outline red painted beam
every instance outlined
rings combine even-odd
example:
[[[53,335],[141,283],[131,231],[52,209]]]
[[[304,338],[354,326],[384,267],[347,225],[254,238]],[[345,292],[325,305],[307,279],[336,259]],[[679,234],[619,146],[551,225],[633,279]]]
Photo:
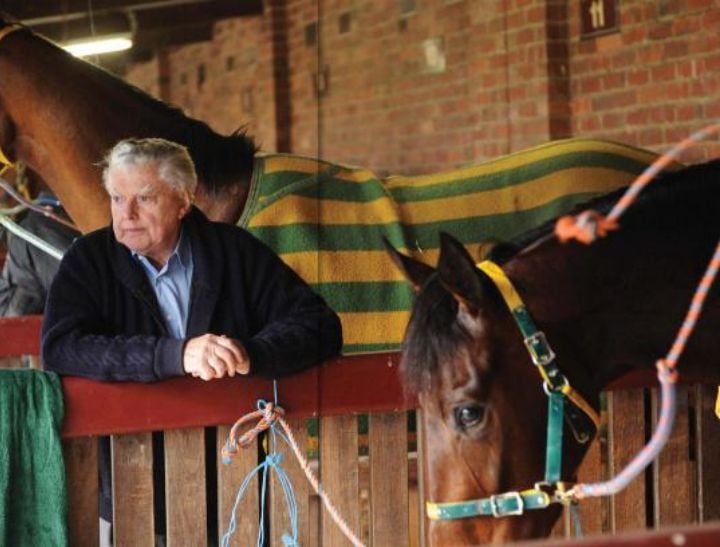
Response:
[[[255,409],[257,399],[273,400],[273,387],[271,382],[255,378],[230,378],[208,382],[188,377],[164,381],[152,384],[128,383],[102,383],[79,378],[63,378],[65,406],[64,437],[113,433],[117,434],[144,431],[232,423],[242,415]],[[322,416],[363,412],[402,410],[415,407],[415,400],[406,400],[398,377],[399,355],[387,353],[339,358],[329,363],[278,382],[278,400],[291,417]]]
[[[40,352],[40,334],[42,323],[42,316],[37,315],[33,316],[27,316],[7,318],[0,318],[0,356],[38,355]]]
[[[217,424],[229,424],[241,415],[252,410],[258,398],[271,399],[273,391],[271,383],[254,378],[239,378],[205,382],[189,377],[149,384],[125,383],[102,383],[76,378],[65,378],[63,382],[65,393],[66,417],[63,435],[69,437],[105,433],[122,433]],[[355,412],[382,411],[415,407],[415,400],[406,401],[397,374],[399,353],[380,353],[341,358],[299,375],[279,381],[279,400],[292,416],[330,415]],[[41,315],[0,319],[0,355],[38,355],[40,348]],[[609,386],[609,390],[657,386],[654,370],[633,370]],[[703,379],[680,374],[680,381],[686,383],[701,383]]]

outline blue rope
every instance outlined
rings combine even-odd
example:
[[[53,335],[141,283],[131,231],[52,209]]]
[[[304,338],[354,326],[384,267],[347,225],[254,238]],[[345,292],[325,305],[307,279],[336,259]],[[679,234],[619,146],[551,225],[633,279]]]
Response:
[[[274,470],[283,491],[290,520],[291,533],[284,532],[281,537],[284,547],[299,547],[298,536],[298,509],[296,497],[290,480],[286,472],[281,465],[285,455],[277,451],[277,443],[278,437],[284,441],[286,445],[290,446],[289,440],[281,430],[276,428],[276,422],[269,427],[271,452],[266,455],[265,459],[248,473],[241,484],[235,500],[227,530],[222,539],[222,547],[229,547],[229,542],[237,527],[236,512],[252,479],[257,475],[261,474],[261,497],[258,535],[256,545],[262,547],[265,539],[264,520],[269,470]],[[258,400],[258,408],[263,409],[266,403],[262,400]],[[224,464],[229,464],[230,460],[223,460]],[[274,396],[277,400],[277,390]]]
[[[569,509],[571,517],[572,518],[575,537],[583,537],[583,532],[579,504],[575,502],[569,503]]]

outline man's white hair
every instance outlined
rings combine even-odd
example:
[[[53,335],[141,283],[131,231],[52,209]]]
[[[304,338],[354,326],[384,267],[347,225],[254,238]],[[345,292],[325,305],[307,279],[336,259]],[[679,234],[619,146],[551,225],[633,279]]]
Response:
[[[186,194],[190,197],[194,196],[197,185],[197,177],[194,164],[186,147],[174,142],[159,138],[145,138],[141,139],[132,138],[119,141],[105,156],[102,177],[106,190],[111,191],[108,186],[110,173],[113,169],[131,166],[157,166],[159,178],[169,186],[180,194]]]

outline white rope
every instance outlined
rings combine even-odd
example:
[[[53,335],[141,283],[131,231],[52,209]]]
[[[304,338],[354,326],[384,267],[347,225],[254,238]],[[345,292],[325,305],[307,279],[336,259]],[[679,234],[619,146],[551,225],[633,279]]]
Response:
[[[309,463],[302,453],[298,446],[293,434],[288,425],[282,417],[278,415],[276,419],[280,422],[287,436],[289,443],[305,474],[315,491],[320,497],[326,509],[343,533],[355,547],[365,547],[365,544],[356,536],[342,517],[325,492],[320,485],[317,479],[310,468]]]

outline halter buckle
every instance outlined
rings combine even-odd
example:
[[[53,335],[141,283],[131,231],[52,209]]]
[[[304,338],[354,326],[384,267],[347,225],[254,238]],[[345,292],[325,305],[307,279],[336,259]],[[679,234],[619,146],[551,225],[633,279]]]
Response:
[[[524,338],[524,343],[530,355],[533,362],[536,366],[545,366],[552,362],[555,359],[556,355],[549,345],[543,331],[537,331],[532,334]]]
[[[574,503],[577,503],[578,499],[576,495],[575,484],[569,482],[559,481],[556,483],[556,487],[553,498],[562,505],[568,506]]]
[[[492,516],[496,518],[507,516],[522,515],[524,511],[524,502],[519,492],[514,491],[490,496],[489,500]],[[517,505],[517,509],[508,511],[502,511],[498,505],[498,502],[508,499],[516,500],[515,501]]]

